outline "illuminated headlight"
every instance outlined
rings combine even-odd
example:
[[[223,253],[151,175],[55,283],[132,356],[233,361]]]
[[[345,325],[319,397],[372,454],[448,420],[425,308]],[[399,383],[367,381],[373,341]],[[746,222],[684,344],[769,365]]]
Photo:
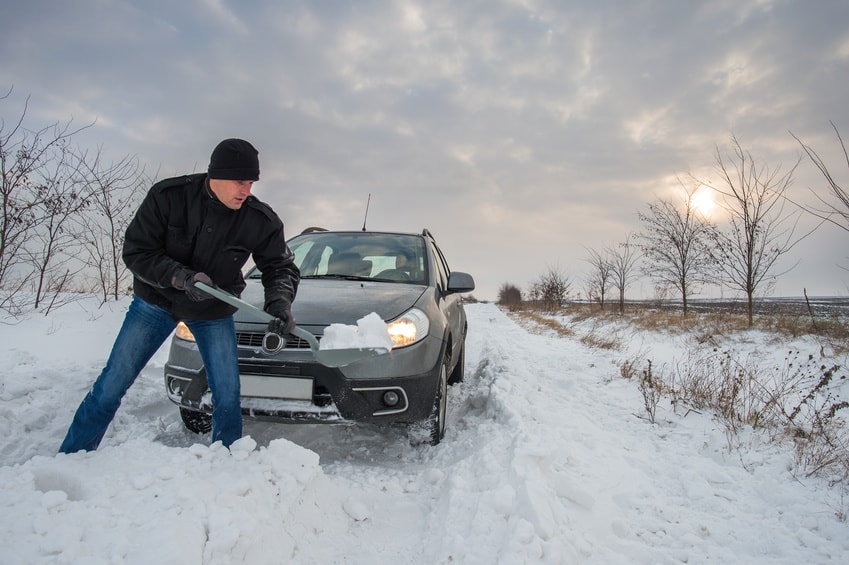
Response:
[[[425,337],[429,331],[429,322],[427,316],[420,310],[413,308],[400,317],[387,324],[388,330],[393,342],[393,348],[404,347],[416,343]]]
[[[176,337],[186,341],[195,342],[195,339],[192,333],[188,327],[184,322],[178,322],[175,332]]]

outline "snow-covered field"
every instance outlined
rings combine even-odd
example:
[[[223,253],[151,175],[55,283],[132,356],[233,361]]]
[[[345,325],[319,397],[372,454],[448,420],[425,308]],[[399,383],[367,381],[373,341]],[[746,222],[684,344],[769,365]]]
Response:
[[[793,452],[746,433],[734,441],[743,447],[731,450],[723,428],[704,413],[677,414],[662,401],[654,425],[644,417],[643,401],[635,383],[620,377],[619,362],[638,353],[664,361],[683,355],[687,337],[631,332],[625,327],[609,327],[623,345],[617,350],[587,348],[576,340],[518,323],[492,304],[468,305],[470,326],[464,383],[451,387],[447,436],[441,445],[410,447],[405,429],[364,426],[285,426],[247,421],[244,438],[230,452],[183,430],[176,408],[164,396],[162,370],[168,349],[162,348],[129,393],[98,452],[56,456],[71,416],[104,362],[128,304],[126,300],[99,308],[92,298],[65,307],[47,317],[34,315],[20,322],[0,319],[0,501],[0,563],[320,564],[726,563],[846,563],[849,558],[849,525],[836,516],[847,508],[838,491],[821,480],[793,476]],[[753,332],[741,343],[759,351],[781,351],[789,346]]]

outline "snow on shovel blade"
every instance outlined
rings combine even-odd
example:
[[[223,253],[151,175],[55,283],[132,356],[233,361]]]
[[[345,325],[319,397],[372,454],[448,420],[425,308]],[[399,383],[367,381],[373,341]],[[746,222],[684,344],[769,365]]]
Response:
[[[311,333],[297,326],[292,332],[292,334],[306,341],[316,361],[321,364],[328,367],[341,367],[351,363],[380,355],[387,351],[381,348],[359,348],[319,349],[318,340]],[[260,322],[268,322],[275,318],[272,315],[220,289],[208,285],[202,282],[195,282],[196,287],[216,298],[237,308]]]

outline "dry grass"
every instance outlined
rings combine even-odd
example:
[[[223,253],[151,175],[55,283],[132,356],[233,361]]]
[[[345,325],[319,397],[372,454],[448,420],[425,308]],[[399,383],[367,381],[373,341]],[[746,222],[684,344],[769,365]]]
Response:
[[[593,319],[604,321],[622,320],[641,330],[669,332],[673,334],[691,334],[701,343],[708,341],[714,336],[728,335],[750,329],[746,315],[738,311],[715,311],[705,312],[691,311],[685,316],[682,311],[672,308],[658,308],[645,303],[628,304],[624,314],[620,315],[613,306],[608,306],[602,311],[597,305],[581,303],[565,305],[560,313],[567,316],[575,323]],[[754,328],[775,334],[776,338],[814,336],[838,354],[849,352],[849,317],[836,315],[826,316],[814,316],[791,312],[781,312],[777,306],[772,313],[758,314],[754,317]]]
[[[544,330],[548,330],[556,332],[561,337],[573,337],[575,333],[572,329],[564,325],[552,318],[530,310],[511,310],[512,318],[528,322],[531,327],[529,329],[536,333],[540,333]],[[534,330],[535,325],[538,329]]]

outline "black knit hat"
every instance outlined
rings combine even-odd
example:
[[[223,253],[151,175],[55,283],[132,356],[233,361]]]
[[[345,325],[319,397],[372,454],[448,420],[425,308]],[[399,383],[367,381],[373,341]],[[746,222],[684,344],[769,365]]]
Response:
[[[212,179],[239,180],[250,180],[255,181],[259,180],[259,167],[258,152],[249,142],[239,139],[232,138],[220,142],[212,152],[208,169],[208,176]]]

